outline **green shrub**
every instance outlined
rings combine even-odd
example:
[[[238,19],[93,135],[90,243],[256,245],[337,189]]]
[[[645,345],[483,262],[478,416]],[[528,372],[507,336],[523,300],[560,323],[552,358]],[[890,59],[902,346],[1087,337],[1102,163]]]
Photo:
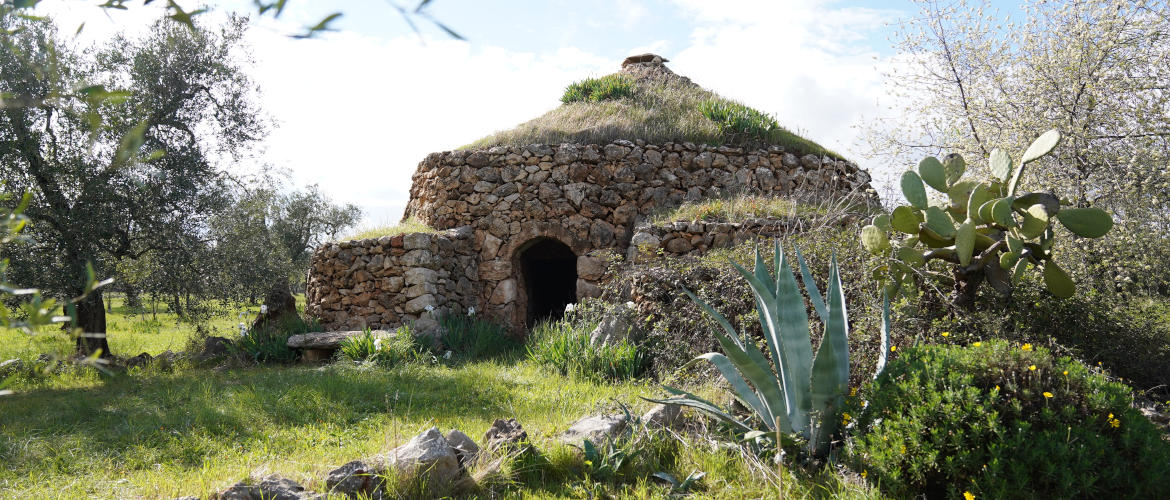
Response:
[[[1099,364],[1135,388],[1161,399],[1170,397],[1170,324],[1156,302],[1129,301],[1114,294],[1090,289],[1066,299],[1056,298],[1046,291],[1039,277],[1028,276],[1018,285],[1009,299],[987,289],[982,290],[976,310],[956,312],[939,297],[924,296],[903,305],[896,314],[905,337],[913,334],[930,343],[964,344],[994,338],[1052,346],[1060,355],[1070,355],[1093,365]]]
[[[523,345],[522,341],[510,336],[504,326],[476,317],[463,314],[447,313],[438,318],[442,332],[440,338],[442,350],[451,350],[453,355],[466,360],[471,360],[500,357],[516,351]]]
[[[323,327],[313,318],[306,320],[298,316],[288,315],[281,318],[280,324],[274,325],[267,325],[263,328],[247,330],[235,341],[235,346],[240,353],[258,363],[286,363],[294,361],[297,357],[297,352],[287,346],[288,338],[294,335],[312,332],[319,332],[324,331]]]
[[[412,362],[417,362],[428,356],[414,337],[409,327],[405,325],[391,334],[374,334],[368,327],[362,335],[347,338],[340,344],[338,352],[341,357],[358,362],[370,361],[386,366],[392,366]]]
[[[634,91],[634,80],[626,75],[612,74],[597,78],[589,78],[570,84],[566,89],[561,99],[562,103],[567,104],[575,102],[598,102],[606,100],[616,100],[632,96]]]
[[[552,369],[563,375],[573,375],[597,381],[608,380],[629,380],[642,375],[648,367],[648,361],[643,350],[636,345],[624,339],[616,344],[594,346],[590,344],[589,334],[601,321],[592,314],[586,313],[580,314],[570,313],[568,318],[541,322],[532,329],[527,348],[528,358],[534,362]]]
[[[854,411],[860,414],[854,451],[869,479],[897,497],[962,498],[967,491],[981,498],[1170,498],[1170,446],[1151,422],[1130,406],[1130,389],[1067,357],[1055,358],[1045,349],[999,341],[983,341],[977,346],[922,346],[898,351],[899,357],[888,365],[885,372],[862,391],[869,406],[854,405]]]

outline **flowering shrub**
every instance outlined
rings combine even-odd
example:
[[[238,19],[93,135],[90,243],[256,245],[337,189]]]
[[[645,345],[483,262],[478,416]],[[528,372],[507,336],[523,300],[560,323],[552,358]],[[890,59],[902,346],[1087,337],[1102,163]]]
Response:
[[[1054,358],[1045,347],[1001,341],[981,341],[978,346],[921,346],[897,351],[899,357],[888,364],[885,373],[861,391],[869,406],[855,399],[850,413],[859,415],[853,452],[865,477],[896,497],[961,498],[968,494],[981,498],[1169,498],[1170,490],[1170,443],[1165,443],[1156,427],[1130,405],[1131,390],[1069,358]]]

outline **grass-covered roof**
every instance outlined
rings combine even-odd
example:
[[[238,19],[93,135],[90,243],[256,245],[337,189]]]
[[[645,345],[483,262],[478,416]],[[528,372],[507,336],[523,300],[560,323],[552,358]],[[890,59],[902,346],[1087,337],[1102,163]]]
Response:
[[[503,145],[578,143],[603,143],[618,139],[643,140],[649,143],[661,143],[673,141],[748,147],[778,145],[793,153],[825,155],[837,158],[841,156],[782,127],[770,116],[701,87],[665,67],[663,58],[649,54],[627,58],[620,72],[598,78],[591,78],[570,84],[562,98],[562,105],[536,118],[509,130],[500,131],[464,147],[479,148]]]

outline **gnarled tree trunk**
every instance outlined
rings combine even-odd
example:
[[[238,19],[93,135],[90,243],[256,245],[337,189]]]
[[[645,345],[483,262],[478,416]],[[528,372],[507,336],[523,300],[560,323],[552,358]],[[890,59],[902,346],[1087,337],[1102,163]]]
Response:
[[[106,336],[106,315],[101,291],[93,291],[84,299],[76,305],[77,320],[74,326],[81,329],[82,333],[76,340],[77,353],[84,355],[91,355],[96,352],[100,352],[100,357],[105,358],[112,357]]]

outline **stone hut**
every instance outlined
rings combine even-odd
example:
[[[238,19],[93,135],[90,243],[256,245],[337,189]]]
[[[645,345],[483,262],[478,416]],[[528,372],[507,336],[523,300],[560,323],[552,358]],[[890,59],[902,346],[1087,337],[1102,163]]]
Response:
[[[567,304],[598,295],[611,259],[627,258],[637,246],[675,256],[733,243],[735,231],[748,232],[751,227],[698,222],[676,223],[682,227],[644,228],[650,213],[687,202],[737,193],[788,196],[806,190],[843,194],[860,192],[874,198],[867,173],[844,159],[785,150],[778,146],[748,147],[719,146],[671,141],[652,143],[635,137],[596,143],[509,145],[431,153],[417,167],[405,216],[428,224],[437,231],[327,244],[315,251],[308,279],[306,313],[318,317],[327,329],[394,328],[410,321],[423,330],[434,327],[437,315],[446,311],[465,312],[471,309],[520,331],[543,318],[562,314]],[[694,84],[666,68],[662,57],[646,54],[623,61],[621,73],[639,79],[656,78]]]

